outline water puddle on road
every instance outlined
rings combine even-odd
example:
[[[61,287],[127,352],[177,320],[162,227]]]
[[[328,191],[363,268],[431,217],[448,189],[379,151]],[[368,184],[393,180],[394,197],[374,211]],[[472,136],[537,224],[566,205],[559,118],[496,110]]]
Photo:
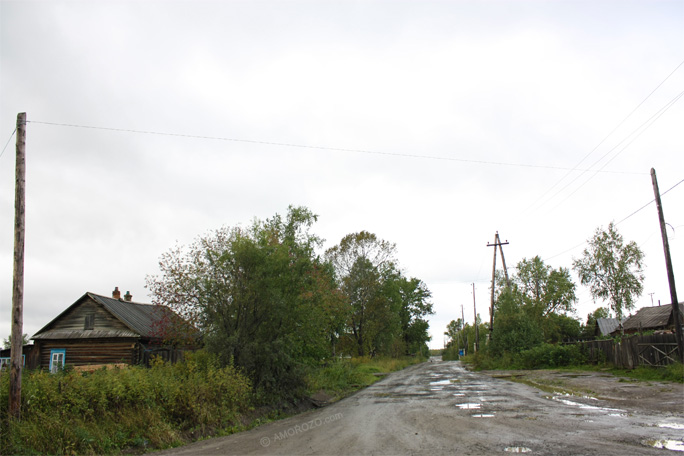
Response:
[[[503,450],[506,452],[513,453],[527,453],[533,451],[529,448],[525,447],[507,447]]]
[[[477,418],[491,418],[495,416],[494,414],[475,414],[470,416]]]
[[[666,428],[678,430],[684,430],[684,424],[674,423],[660,423],[656,426],[663,428]]]
[[[432,386],[443,386],[450,385],[451,383],[451,381],[447,379],[448,380],[443,380],[431,381],[430,384]]]
[[[461,404],[456,404],[456,408],[457,407],[464,410],[476,409],[480,409],[482,404],[478,403],[463,403]]]
[[[666,449],[674,451],[684,451],[684,442],[676,440],[660,439],[656,440],[649,440],[643,442],[645,445],[660,449]]]
[[[553,396],[552,399],[567,405],[580,408],[580,409],[601,411],[608,412],[610,416],[624,416],[625,410],[594,406],[573,401],[564,398],[559,396]]]

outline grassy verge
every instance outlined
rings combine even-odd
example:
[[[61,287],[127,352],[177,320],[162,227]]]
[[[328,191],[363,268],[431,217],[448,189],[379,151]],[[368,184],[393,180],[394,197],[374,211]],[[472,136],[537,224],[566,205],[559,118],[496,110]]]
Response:
[[[499,356],[495,356],[484,350],[475,354],[463,357],[462,361],[474,370],[522,370],[553,369],[587,371],[608,371],[617,376],[628,378],[637,381],[666,381],[684,383],[684,365],[677,363],[662,367],[640,366],[634,369],[620,369],[608,364],[587,364],[586,356],[581,352],[577,346],[569,345],[564,346],[543,344],[537,347],[514,354],[506,352]]]
[[[213,433],[218,429],[233,429],[241,427],[241,416],[250,410],[251,388],[248,379],[232,367],[220,367],[214,358],[203,352],[199,352],[182,363],[171,365],[160,363],[149,369],[138,367],[87,372],[65,371],[55,374],[37,370],[23,372],[21,420],[7,418],[9,382],[6,374],[0,375],[0,454],[109,454],[132,448],[140,452],[153,448],[163,448],[179,445]]]
[[[88,372],[65,371],[55,374],[39,371],[25,371],[22,376],[22,418],[18,420],[8,418],[9,374],[0,373],[0,454],[96,454],[143,453],[149,450],[173,447],[210,436],[227,435],[284,416],[280,411],[272,408],[255,409],[255,395],[248,379],[233,367],[221,367],[215,358],[201,351],[187,357],[186,361],[173,365],[157,363],[151,368],[134,367]],[[310,392],[324,391],[336,399],[383,378],[377,374],[398,370],[422,360],[417,358],[395,359],[360,358],[348,360],[339,360],[310,371],[306,381]]]
[[[337,400],[359,389],[370,385],[382,378],[383,374],[403,369],[411,365],[425,361],[425,358],[415,357],[391,358],[375,358],[361,357],[363,358],[343,359],[337,360],[317,369],[313,369],[307,377],[307,383],[308,389],[311,394],[322,391]]]

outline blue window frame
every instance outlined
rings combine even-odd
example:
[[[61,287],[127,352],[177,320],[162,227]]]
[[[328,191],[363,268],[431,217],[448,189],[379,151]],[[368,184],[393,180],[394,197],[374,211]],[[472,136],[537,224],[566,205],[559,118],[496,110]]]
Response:
[[[5,369],[10,369],[11,359],[10,357],[0,357],[0,370]],[[26,355],[22,354],[22,365],[25,366],[25,359]]]
[[[64,367],[65,363],[66,353],[66,349],[51,349],[50,356],[50,362],[49,369],[51,373],[55,373],[60,369]]]

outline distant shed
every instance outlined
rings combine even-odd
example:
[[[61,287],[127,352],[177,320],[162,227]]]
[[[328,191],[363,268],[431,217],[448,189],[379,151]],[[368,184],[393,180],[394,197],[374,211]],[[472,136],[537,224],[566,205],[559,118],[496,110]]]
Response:
[[[598,337],[599,336],[605,336],[609,335],[618,328],[619,324],[619,320],[616,318],[596,318],[596,326],[594,335]]]

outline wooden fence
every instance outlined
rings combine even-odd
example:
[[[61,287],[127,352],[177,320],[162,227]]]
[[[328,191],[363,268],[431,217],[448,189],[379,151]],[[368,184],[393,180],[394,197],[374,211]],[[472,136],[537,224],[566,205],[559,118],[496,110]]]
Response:
[[[637,335],[623,337],[620,342],[613,340],[600,340],[581,342],[580,346],[592,362],[610,362],[617,367],[631,369],[641,365],[650,366],[664,366],[676,362],[678,355],[676,339],[673,333]]]

